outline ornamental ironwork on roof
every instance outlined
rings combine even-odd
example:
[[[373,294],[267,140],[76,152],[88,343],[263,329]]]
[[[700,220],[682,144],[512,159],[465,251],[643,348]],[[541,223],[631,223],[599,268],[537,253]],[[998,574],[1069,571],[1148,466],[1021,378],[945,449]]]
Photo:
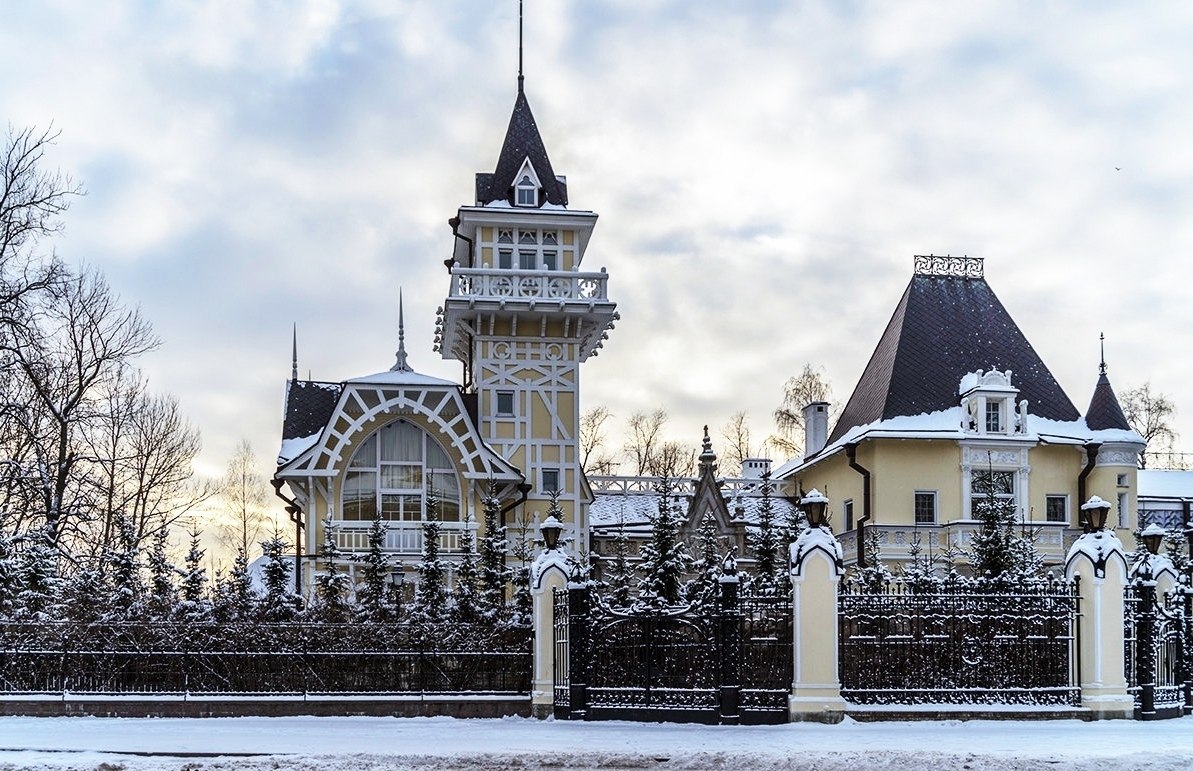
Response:
[[[971,278],[984,278],[984,259],[965,256],[958,257],[949,255],[914,255],[914,276],[941,276]]]

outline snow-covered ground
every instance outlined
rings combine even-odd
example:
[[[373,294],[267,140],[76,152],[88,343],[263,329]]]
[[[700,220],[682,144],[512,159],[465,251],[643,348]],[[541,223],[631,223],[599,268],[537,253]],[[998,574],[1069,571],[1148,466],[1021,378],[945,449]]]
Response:
[[[91,771],[182,771],[284,769],[332,771],[467,768],[504,769],[768,769],[813,768],[825,771],[910,768],[1005,769],[1193,769],[1193,717],[1158,722],[984,721],[897,722],[735,727],[615,722],[577,723],[523,719],[462,720],[449,718],[297,718],[143,719],[59,718],[0,718],[0,769],[75,769]]]

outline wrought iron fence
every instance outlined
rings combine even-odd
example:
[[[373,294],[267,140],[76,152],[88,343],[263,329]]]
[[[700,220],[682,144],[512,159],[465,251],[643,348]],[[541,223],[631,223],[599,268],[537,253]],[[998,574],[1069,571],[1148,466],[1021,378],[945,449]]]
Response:
[[[1183,658],[1185,654],[1185,622],[1183,610],[1183,595],[1178,592],[1159,598],[1154,585],[1132,584],[1124,589],[1124,659],[1128,690],[1134,697],[1138,718],[1175,717],[1181,715],[1186,699],[1186,679]]]
[[[558,718],[664,720],[713,723],[773,723],[786,722],[793,665],[792,646],[792,611],[790,597],[737,597],[737,583],[723,584],[719,607],[703,608],[690,606],[610,608],[584,588],[575,588],[555,594],[555,714]]]
[[[438,642],[424,630],[405,624],[335,625],[317,624],[0,624],[0,694],[79,694],[242,695],[433,693],[465,692],[526,694],[530,691],[531,653],[529,630],[462,626],[450,640]]]
[[[840,673],[843,697],[857,704],[912,704],[935,703],[968,704],[1079,705],[1078,588],[1076,582],[1050,580],[1011,586],[990,582],[949,582],[936,586],[922,587],[895,580],[877,589],[853,583],[843,586],[839,598]]]

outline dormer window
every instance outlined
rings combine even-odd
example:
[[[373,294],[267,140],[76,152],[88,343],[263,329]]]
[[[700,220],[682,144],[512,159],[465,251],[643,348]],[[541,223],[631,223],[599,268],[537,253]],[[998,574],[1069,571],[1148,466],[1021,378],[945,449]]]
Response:
[[[1004,429],[1002,417],[1002,400],[986,401],[985,429],[987,433],[1002,433]]]
[[[524,175],[519,181],[516,187],[516,205],[524,207],[536,207],[538,204],[538,191],[537,187],[529,177]]]

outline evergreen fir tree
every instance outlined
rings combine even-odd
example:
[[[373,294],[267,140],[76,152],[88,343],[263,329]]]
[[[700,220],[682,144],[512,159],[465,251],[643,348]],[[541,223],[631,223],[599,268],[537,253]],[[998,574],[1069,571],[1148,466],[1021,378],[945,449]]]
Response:
[[[981,522],[982,528],[972,536],[967,554],[976,579],[1003,582],[1014,579],[1031,579],[1040,577],[1043,564],[1034,543],[1034,535],[1029,531],[1016,533],[1017,519],[1014,499],[999,497],[996,493],[992,472],[980,479],[975,491],[983,497],[974,501],[974,518]]]
[[[211,615],[211,607],[206,596],[207,582],[207,574],[202,562],[206,552],[200,547],[200,534],[197,528],[191,527],[189,548],[185,560],[180,590],[181,594],[181,611],[185,618],[196,621],[207,620]]]
[[[478,586],[478,570],[476,554],[473,544],[473,536],[471,528],[471,516],[465,516],[464,526],[459,535],[460,557],[456,565],[455,578],[452,592],[453,608],[453,615],[457,620],[467,623],[475,622],[479,617],[480,606]]]
[[[692,561],[685,544],[679,537],[679,510],[671,501],[675,483],[668,477],[663,477],[655,487],[658,498],[658,511],[651,519],[652,530],[650,538],[642,549],[639,570],[642,575],[639,585],[639,599],[650,605],[659,607],[673,605],[679,601],[682,578],[689,571]]]
[[[25,535],[25,547],[20,559],[20,585],[16,601],[16,613],[19,617],[42,621],[51,621],[57,618],[62,589],[59,571],[59,554],[46,529],[38,528]]]
[[[245,552],[238,548],[231,567],[227,575],[217,574],[216,581],[214,610],[217,620],[226,622],[245,621],[251,619],[258,595],[253,588],[248,572],[248,560]]]
[[[375,510],[368,535],[368,550],[356,559],[363,565],[361,573],[361,581],[356,590],[358,609],[363,618],[369,621],[384,623],[392,622],[397,617],[400,604],[399,598],[390,580],[393,569],[384,551],[386,527],[379,510]]]
[[[478,578],[480,609],[482,616],[495,622],[502,618],[506,605],[506,586],[509,576],[505,563],[508,546],[505,529],[501,524],[501,507],[497,492],[496,481],[490,478],[486,495],[483,501],[484,519],[484,529],[478,544]]]
[[[755,562],[755,585],[757,593],[763,596],[776,596],[784,590],[785,559],[781,559],[781,535],[776,527],[773,501],[770,494],[770,474],[768,470],[762,477],[761,495],[759,503],[757,528],[749,533],[749,540]]]
[[[104,597],[105,591],[102,572],[95,564],[83,563],[78,566],[73,575],[62,581],[63,589],[62,616],[76,623],[89,624],[104,620],[104,615],[108,608],[101,602],[97,602],[98,598]]]
[[[169,530],[164,524],[154,534],[147,560],[150,575],[149,594],[149,615],[152,620],[166,620],[172,613],[177,603],[177,591],[173,582],[173,576],[176,571],[167,554]]]
[[[871,529],[865,532],[864,545],[867,566],[855,569],[854,577],[866,590],[877,593],[881,591],[893,580],[893,575],[883,562],[881,558],[878,532]]]
[[[0,619],[7,619],[12,617],[15,613],[18,595],[21,589],[21,566],[11,537],[5,533],[0,533]]]
[[[929,592],[941,585],[941,579],[937,572],[935,558],[923,554],[921,533],[915,532],[909,546],[909,559],[901,568],[901,577],[909,589],[913,592]]]
[[[516,563],[511,574],[511,582],[513,586],[512,611],[510,623],[515,626],[528,626],[532,621],[533,599],[530,590],[530,567],[533,557],[533,541],[530,534],[532,528],[531,521],[524,514],[515,521],[515,530],[511,555]]]
[[[695,537],[695,544],[698,555],[694,563],[695,577],[685,587],[685,600],[703,613],[715,612],[719,606],[719,580],[722,574],[724,544],[712,512],[708,510],[700,521]]]
[[[261,542],[262,549],[266,560],[262,568],[262,581],[264,592],[257,602],[256,616],[262,621],[272,623],[293,621],[301,607],[301,599],[292,592],[292,573],[286,557],[286,551],[289,546],[282,536],[275,530],[271,537]]]
[[[106,559],[107,577],[109,583],[112,610],[127,620],[135,617],[145,596],[145,587],[142,579],[135,534],[132,524],[128,518],[121,514],[117,518],[117,541],[114,547],[109,551]]]
[[[417,566],[419,584],[416,591],[415,608],[418,615],[425,621],[437,621],[443,618],[447,602],[446,577],[446,566],[439,556],[439,540],[441,528],[438,516],[438,498],[429,492],[426,499],[426,515],[423,527],[423,547],[421,559]]]
[[[336,533],[329,513],[324,522],[324,538],[319,554],[322,570],[315,576],[315,591],[316,597],[315,618],[326,623],[343,623],[348,619],[350,610],[348,597],[351,581],[347,573],[342,571],[338,563],[342,558],[335,537]]]
[[[620,608],[629,607],[633,599],[634,580],[632,567],[629,560],[629,540],[626,532],[623,512],[619,516],[617,534],[613,543],[613,553],[604,574],[610,605]]]

